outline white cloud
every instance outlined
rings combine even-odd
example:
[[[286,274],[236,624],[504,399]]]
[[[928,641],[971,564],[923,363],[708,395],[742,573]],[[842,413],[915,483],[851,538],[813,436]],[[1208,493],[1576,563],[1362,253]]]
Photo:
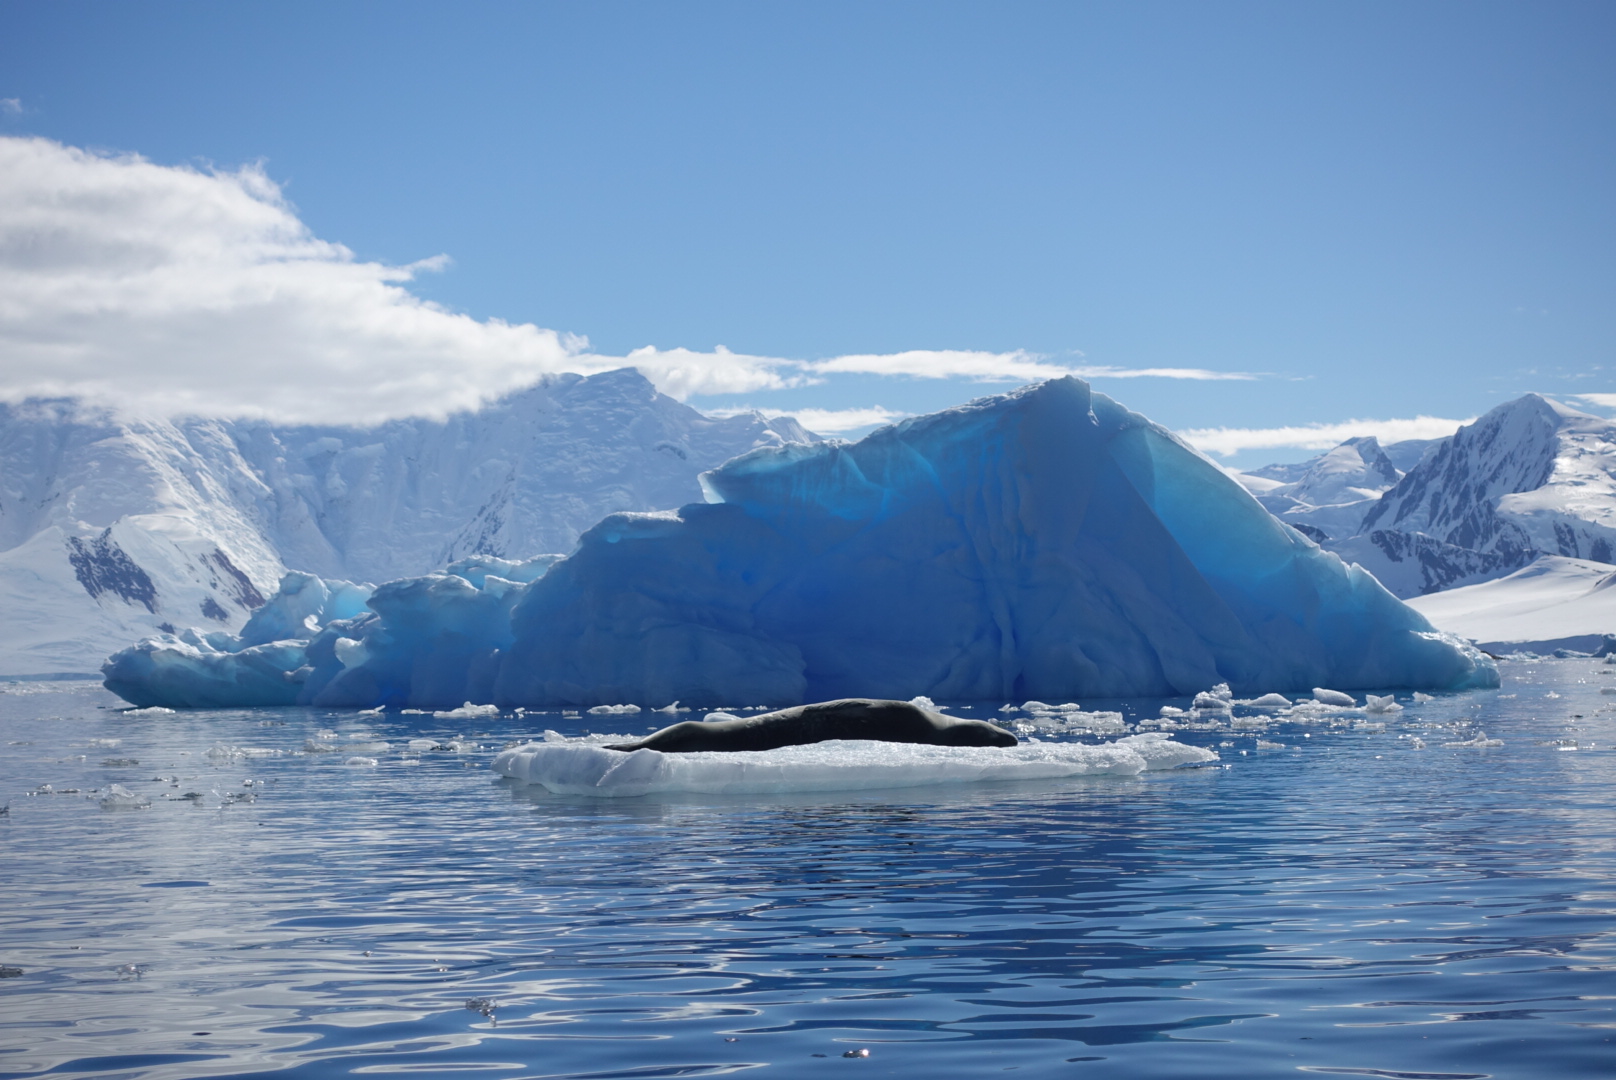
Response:
[[[1616,393],[1586,393],[1572,396],[1591,405],[1602,408],[1616,408]]]
[[[881,406],[872,406],[835,410],[810,408],[800,409],[754,409],[747,407],[730,407],[704,410],[713,416],[729,416],[756,411],[767,417],[792,416],[808,430],[821,434],[836,434],[884,424],[906,417],[909,413],[887,409]]]
[[[291,420],[369,422],[405,414],[446,414],[531,382],[542,373],[585,368],[582,341],[529,325],[473,320],[418,299],[403,287],[415,274],[441,266],[441,259],[400,267],[357,261],[346,248],[314,237],[259,167],[212,173],[153,164],[134,156],[102,157],[39,138],[0,138],[0,396],[71,395],[161,414],[259,415]]]
[[[733,353],[719,345],[714,352],[706,353],[680,348],[663,350],[648,346],[633,350],[624,358],[588,354],[581,359],[608,367],[636,366],[665,393],[683,401],[692,395],[741,393],[797,387],[823,381],[800,371],[801,365],[795,361]]]
[[[259,166],[219,172],[158,165],[133,155],[106,157],[40,138],[0,137],[0,400],[71,395],[147,413],[269,417],[285,421],[368,423],[404,415],[446,415],[531,383],[548,372],[596,372],[632,364],[674,397],[781,390],[851,373],[1016,382],[1073,374],[1085,377],[1249,378],[1201,370],[1062,367],[1032,353],[931,350],[801,361],[712,350],[642,348],[621,357],[593,353],[585,339],[530,325],[475,319],[421,300],[406,287],[415,277],[447,265],[444,255],[400,267],[358,260],[346,247],[315,237]],[[834,431],[852,415],[817,413],[822,430]]]
[[[1072,375],[1087,379],[1151,377],[1206,380],[1251,379],[1256,377],[1247,373],[1219,372],[1188,368],[1161,368],[1133,369],[1104,366],[1066,366],[1050,363],[1045,357],[1019,350],[1007,353],[958,350],[913,350],[894,354],[850,355],[813,362],[807,366],[820,374],[869,374],[926,378],[960,378],[982,381],[1025,382]]]
[[[1258,449],[1295,448],[1321,450],[1332,448],[1351,437],[1374,436],[1384,444],[1411,439],[1428,439],[1446,437],[1474,419],[1456,420],[1421,415],[1414,418],[1379,420],[1351,420],[1330,424],[1315,424],[1269,428],[1212,428],[1180,430],[1177,434],[1203,452],[1227,456],[1246,450]]]
[[[0,98],[0,114],[12,116],[17,116],[22,114],[23,108],[20,98]]]

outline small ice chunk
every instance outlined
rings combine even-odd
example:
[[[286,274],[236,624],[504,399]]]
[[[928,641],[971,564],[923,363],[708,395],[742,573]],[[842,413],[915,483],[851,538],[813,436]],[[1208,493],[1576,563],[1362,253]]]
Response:
[[[89,741],[87,745],[92,748],[103,749],[108,749],[115,748],[121,744],[122,739],[112,738],[94,738]]]
[[[1256,708],[1284,708],[1290,706],[1291,702],[1285,695],[1277,693],[1268,693],[1256,698],[1235,701],[1235,704]]]
[[[1256,748],[1260,750],[1281,750],[1286,748],[1284,744],[1270,741],[1258,738],[1255,744]]]
[[[1479,732],[1472,740],[1446,742],[1441,745],[1445,748],[1482,748],[1501,747],[1505,744],[1499,739],[1489,739],[1484,732]]]
[[[376,716],[385,714],[385,707],[378,706],[374,708],[359,711],[358,715],[365,716]]]
[[[1346,707],[1356,707],[1356,701],[1352,696],[1340,691],[1319,687],[1315,687],[1312,692],[1315,700],[1322,704]]]
[[[1366,696],[1365,712],[1372,714],[1384,714],[1402,711],[1403,706],[1396,702],[1394,695],[1379,696],[1371,694]]]
[[[363,767],[370,767],[378,765],[377,758],[357,755],[349,757],[343,762],[344,766]]]
[[[412,751],[422,751],[434,749],[437,745],[436,740],[428,738],[418,738],[409,740],[407,744],[408,749]]]
[[[114,783],[108,788],[108,792],[98,803],[103,810],[120,810],[143,809],[151,805],[150,800],[144,796],[132,792],[120,784]]]
[[[1192,703],[1192,708],[1198,711],[1228,711],[1231,706],[1231,702],[1212,691],[1204,691],[1197,694]]]
[[[1416,750],[1422,750],[1426,748],[1426,744],[1423,739],[1417,736],[1412,736],[1410,743],[1411,747]]]
[[[607,715],[636,714],[641,711],[640,706],[632,704],[625,704],[621,705],[601,705],[589,708],[588,713],[592,715]]]
[[[682,707],[677,699],[666,706],[661,708],[650,710],[654,712],[673,715],[682,712],[687,712],[691,711],[689,707]],[[516,711],[520,714],[523,710],[519,709]]]
[[[159,706],[149,706],[151,707],[129,709],[123,711],[122,715],[128,717],[151,717],[163,715],[171,715],[175,713],[175,709]]]
[[[490,704],[486,705],[476,705],[467,700],[461,707],[452,710],[436,711],[431,714],[436,719],[461,719],[494,718],[499,716],[500,710],[498,706]]]
[[[911,699],[909,703],[919,708],[935,711],[939,708],[931,698],[924,696],[917,696]]]
[[[322,753],[333,752],[337,749],[333,743],[326,741],[313,738],[310,738],[305,741],[303,749],[305,753]]]
[[[1413,692],[1413,701],[1418,704],[1431,702],[1436,699],[1433,695],[1418,691]]]

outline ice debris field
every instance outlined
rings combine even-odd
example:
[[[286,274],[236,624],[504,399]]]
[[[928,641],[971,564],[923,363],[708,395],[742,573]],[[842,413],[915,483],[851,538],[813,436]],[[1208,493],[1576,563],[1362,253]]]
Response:
[[[442,573],[369,587],[294,574],[238,635],[192,631],[150,639],[114,655],[104,668],[107,688],[139,706],[202,707],[308,704],[327,707],[582,706],[681,701],[707,706],[737,699],[783,705],[854,696],[964,700],[1188,695],[1219,682],[1246,694],[1312,688],[1450,690],[1498,685],[1493,661],[1392,596],[1375,580],[1272,517],[1249,493],[1169,432],[1068,377],[884,428],[860,440],[754,450],[701,477],[708,502],[661,513],[612,514],[588,531],[564,560],[463,559]]]

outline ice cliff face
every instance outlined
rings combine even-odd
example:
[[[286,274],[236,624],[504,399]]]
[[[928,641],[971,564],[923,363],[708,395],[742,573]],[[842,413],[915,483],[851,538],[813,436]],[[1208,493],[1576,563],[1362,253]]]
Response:
[[[1545,554],[1612,562],[1616,546],[1616,422],[1585,414],[1535,394],[1501,405],[1447,439],[1433,441],[1405,472],[1397,473],[1392,452],[1379,462],[1368,450],[1374,439],[1355,439],[1310,462],[1256,470],[1243,481],[1269,509],[1343,557],[1372,571],[1391,591],[1405,598],[1502,577]],[[1368,481],[1386,477],[1390,466],[1395,480],[1377,493]],[[1387,451],[1409,451],[1412,444],[1398,444]]]
[[[286,656],[281,642],[237,649],[199,640],[148,642],[115,655],[106,667],[109,688],[139,704],[253,704],[239,696],[240,670],[278,667],[280,698],[327,705],[456,705],[466,700],[533,705],[791,703],[844,696],[995,700],[1190,694],[1223,681],[1246,693],[1327,686],[1452,688],[1496,684],[1496,671],[1480,653],[1442,635],[1373,580],[1277,521],[1232,480],[1166,431],[1069,378],[884,428],[855,444],[796,444],[757,450],[703,476],[708,501],[672,513],[613,513],[583,535],[574,553],[528,584],[491,569],[390,582],[369,598],[370,615],[334,622]]]
[[[197,624],[217,632],[237,629],[290,568],[330,578],[377,581],[429,572],[459,558],[568,551],[584,530],[612,511],[662,509],[699,499],[698,474],[757,447],[813,438],[791,419],[709,418],[659,393],[637,372],[627,369],[589,377],[562,375],[445,422],[407,419],[368,429],[289,427],[250,422],[138,420],[60,400],[0,407],[0,596],[9,616],[0,626],[0,675],[94,671],[109,652],[159,630]]]

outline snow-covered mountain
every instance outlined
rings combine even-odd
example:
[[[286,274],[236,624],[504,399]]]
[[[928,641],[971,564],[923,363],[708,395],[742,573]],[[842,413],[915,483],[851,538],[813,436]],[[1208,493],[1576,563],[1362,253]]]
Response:
[[[1365,515],[1382,494],[1400,481],[1402,474],[1374,437],[1353,438],[1309,461],[1287,465],[1270,466],[1253,471],[1249,476],[1273,482],[1272,486],[1249,480],[1245,484],[1265,507],[1315,540],[1356,534]]]
[[[1338,554],[1371,570],[1393,593],[1406,598],[1502,577],[1547,554],[1611,564],[1616,547],[1616,422],[1586,414],[1534,393],[1497,407],[1450,437],[1418,446],[1398,444],[1382,454],[1372,439],[1354,439],[1309,462],[1257,470],[1241,479],[1270,510]],[[1418,461],[1400,473],[1394,457],[1412,458],[1418,450]]]
[[[0,625],[0,675],[95,671],[108,653],[170,625],[208,624],[235,630],[290,568],[331,578],[380,581],[429,571],[473,554],[521,557],[569,550],[582,532],[610,512],[669,508],[700,499],[698,474],[753,448],[815,439],[791,418],[768,420],[753,414],[715,420],[661,394],[637,371],[625,369],[587,377],[563,374],[448,421],[400,420],[373,428],[283,427],[261,422],[132,419],[70,401],[37,401],[0,408],[0,598],[8,616]]]

